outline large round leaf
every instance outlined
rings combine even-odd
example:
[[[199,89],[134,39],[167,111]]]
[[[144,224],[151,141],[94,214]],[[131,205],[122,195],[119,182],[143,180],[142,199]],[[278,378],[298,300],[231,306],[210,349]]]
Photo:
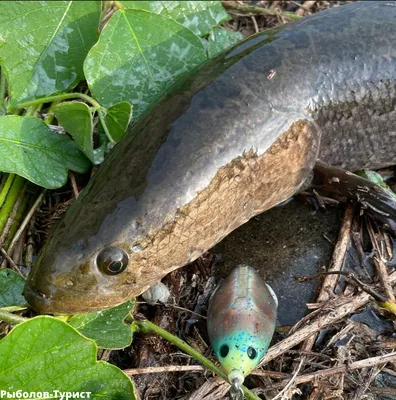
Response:
[[[200,39],[188,29],[177,22],[157,14],[145,11],[125,9],[117,11],[112,17],[101,33],[99,41],[90,51],[84,64],[84,70],[87,81],[93,94],[103,106],[107,107],[123,101],[129,101],[133,106],[135,119],[149,106],[181,75],[186,73],[206,60],[206,55],[204,47]]]
[[[15,393],[19,390],[29,393],[37,392],[54,394],[54,390],[62,392],[91,392],[90,399],[113,400],[134,400],[135,396],[132,383],[126,375],[116,367],[104,362],[96,362],[97,347],[94,342],[85,338],[69,325],[52,317],[41,316],[34,318],[15,327],[5,338],[0,341],[0,388],[10,393]]]
[[[97,39],[100,14],[100,1],[42,1],[38,2],[14,1],[0,1],[0,61],[7,75],[11,94],[11,105],[42,97],[66,90],[76,84],[83,76],[82,66],[86,55]]]
[[[220,23],[230,18],[219,0],[191,1],[164,1],[160,0],[152,1],[143,1],[139,0],[135,1],[127,1],[120,1],[125,7],[151,11],[165,16],[175,20],[191,30],[198,35],[206,35],[215,27]]]

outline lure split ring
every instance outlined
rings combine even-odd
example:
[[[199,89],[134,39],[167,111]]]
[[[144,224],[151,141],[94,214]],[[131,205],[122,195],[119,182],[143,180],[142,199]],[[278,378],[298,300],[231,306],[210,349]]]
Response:
[[[238,381],[239,380],[234,380],[231,385],[231,387],[229,393],[230,400],[243,400],[244,398],[244,393]]]

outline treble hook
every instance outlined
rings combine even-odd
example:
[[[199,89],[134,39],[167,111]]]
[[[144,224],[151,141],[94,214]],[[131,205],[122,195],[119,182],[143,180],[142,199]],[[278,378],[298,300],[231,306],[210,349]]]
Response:
[[[233,379],[229,393],[230,397],[230,400],[244,400],[244,393],[241,387],[240,383],[238,379]]]

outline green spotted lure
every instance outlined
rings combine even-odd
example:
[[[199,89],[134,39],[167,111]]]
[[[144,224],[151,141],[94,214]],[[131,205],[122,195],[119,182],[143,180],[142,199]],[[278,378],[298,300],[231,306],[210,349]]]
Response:
[[[240,386],[243,382],[245,377],[257,366],[263,358],[268,348],[275,329],[278,301],[272,289],[266,284],[252,267],[239,264],[216,290],[209,302],[207,327],[210,341],[215,353],[228,377],[231,384],[236,383]]]

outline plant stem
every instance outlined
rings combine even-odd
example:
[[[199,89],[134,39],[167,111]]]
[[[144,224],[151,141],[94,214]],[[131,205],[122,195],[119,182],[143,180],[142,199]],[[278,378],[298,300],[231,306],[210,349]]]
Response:
[[[4,105],[7,88],[7,84],[5,74],[2,68],[0,71],[0,115],[2,115],[2,110]]]
[[[3,205],[6,198],[9,190],[14,180],[15,176],[15,174],[10,174],[6,177],[2,177],[5,181],[4,185],[0,193],[0,210]]]
[[[44,118],[44,122],[48,125],[52,124],[53,121],[55,117],[53,110],[56,105],[59,104],[59,101],[52,102],[49,108],[46,113],[47,116]],[[95,113],[96,109],[91,107],[90,110],[93,114]]]
[[[227,382],[228,382],[227,375],[219,368],[199,352],[190,346],[182,340],[147,320],[139,321],[134,320],[142,332],[147,333],[153,332],[157,334],[197,360],[209,370],[213,372],[219,376]],[[262,400],[248,389],[246,387],[242,386],[243,391],[246,399],[251,400]]]
[[[119,10],[123,10],[126,8],[118,1],[116,0],[113,2],[115,7]]]
[[[104,18],[112,5],[111,3],[113,2],[109,1],[103,1],[102,11],[100,19],[100,21],[103,21]]]
[[[27,321],[29,319],[24,317],[10,313],[11,312],[4,311],[0,309],[0,321],[3,321],[11,325],[16,325],[23,322]]]
[[[95,107],[95,110],[99,110],[101,107],[99,103],[95,100],[89,96],[85,94],[75,92],[77,93],[67,93],[41,98],[23,103],[18,104],[12,107],[9,111],[13,111],[17,109],[33,106],[45,103],[48,103],[56,101],[61,101],[75,98],[79,98],[84,100],[91,104],[91,105]]]
[[[36,116],[36,115],[41,109],[43,105],[44,104],[40,104],[36,106],[33,106],[29,107],[26,111],[25,116]]]
[[[104,118],[102,111],[102,108],[99,103],[89,96],[85,94],[81,93],[66,93],[64,94],[46,97],[23,103],[21,103],[11,108],[9,111],[13,111],[16,109],[28,107],[37,106],[41,107],[42,104],[52,102],[65,100],[75,98],[79,98],[84,100],[91,104],[94,108],[94,112],[97,111],[99,116],[100,121],[102,125],[106,135],[111,143],[115,145],[116,141],[112,137],[106,124]],[[29,109],[26,115],[31,115],[31,112],[33,112],[33,116],[36,109],[33,111]]]
[[[11,209],[6,217],[5,222],[3,226],[2,231],[0,231],[0,248],[5,246],[5,243],[9,237],[11,231],[18,223],[17,219],[17,215],[20,209],[23,205],[27,196],[26,191],[28,186],[27,182],[23,180],[23,178],[18,177],[14,182],[15,187],[12,188],[4,206],[7,209]],[[2,211],[0,209],[0,217]],[[3,264],[0,267],[1,270]],[[17,181],[20,180],[20,182]]]
[[[205,357],[199,352],[190,346],[182,340],[156,325],[148,320],[142,321],[136,321],[139,327],[144,333],[154,332],[163,338],[176,346],[182,350],[196,359],[208,369],[214,372],[222,378],[227,381],[227,375],[213,363]]]
[[[0,209],[0,233],[1,233],[8,218],[11,213],[18,198],[21,190],[25,182],[24,178],[20,177],[21,176],[16,176],[12,183],[12,184],[7,194],[4,205]]]
[[[112,137],[109,131],[103,116],[101,108],[100,110],[99,108],[98,113],[99,119],[103,128],[104,131],[110,142],[110,143],[115,144],[116,142]]]
[[[12,222],[10,226],[9,232],[6,239],[3,244],[3,246],[10,255],[13,251],[13,247],[9,247],[12,239],[17,231],[26,211],[29,201],[29,195],[27,192],[27,185],[25,189],[20,191],[20,195],[15,203],[14,207],[17,207],[16,212],[14,209],[12,214],[16,214],[15,215]],[[3,267],[1,263],[0,268]]]
[[[389,300],[388,301],[382,302],[378,302],[379,305],[387,310],[391,312],[395,315],[396,315],[396,304],[393,302]]]

